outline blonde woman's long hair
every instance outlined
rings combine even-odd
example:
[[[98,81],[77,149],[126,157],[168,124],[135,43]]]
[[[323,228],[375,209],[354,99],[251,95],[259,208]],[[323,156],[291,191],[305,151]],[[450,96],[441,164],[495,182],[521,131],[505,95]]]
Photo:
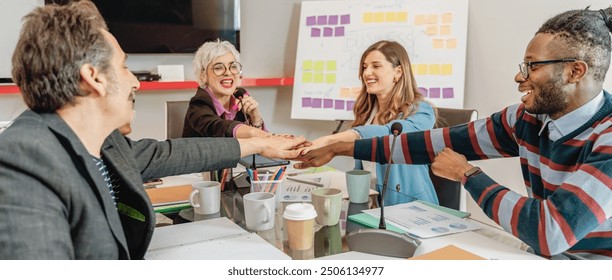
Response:
[[[375,43],[368,48],[363,54],[360,61],[359,79],[361,80],[362,88],[357,98],[353,109],[355,117],[352,127],[363,125],[367,122],[378,101],[376,95],[368,94],[363,75],[364,70],[362,66],[368,54],[373,51],[377,50],[381,52],[394,68],[398,66],[402,67],[402,75],[393,87],[388,103],[384,112],[379,112],[376,122],[380,124],[385,124],[397,118],[401,115],[405,118],[415,113],[418,108],[418,102],[423,101],[423,96],[419,91],[415,79],[411,70],[411,65],[408,54],[403,46],[396,42],[383,40]]]

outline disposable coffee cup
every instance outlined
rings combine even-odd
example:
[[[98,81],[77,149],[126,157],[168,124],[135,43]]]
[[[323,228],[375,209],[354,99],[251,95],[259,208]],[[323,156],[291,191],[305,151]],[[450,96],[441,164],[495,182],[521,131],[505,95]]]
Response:
[[[312,248],[314,236],[314,225],[317,214],[313,205],[305,203],[295,203],[287,206],[283,214],[284,221],[284,225],[288,235],[289,248],[293,250],[304,250]]]

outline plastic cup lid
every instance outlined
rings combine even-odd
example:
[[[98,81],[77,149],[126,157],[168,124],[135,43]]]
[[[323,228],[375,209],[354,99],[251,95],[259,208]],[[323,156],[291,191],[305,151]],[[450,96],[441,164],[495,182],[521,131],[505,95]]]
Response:
[[[304,203],[294,203],[296,204],[291,204],[286,207],[283,216],[285,219],[294,220],[304,220],[313,219],[318,215],[312,204]]]

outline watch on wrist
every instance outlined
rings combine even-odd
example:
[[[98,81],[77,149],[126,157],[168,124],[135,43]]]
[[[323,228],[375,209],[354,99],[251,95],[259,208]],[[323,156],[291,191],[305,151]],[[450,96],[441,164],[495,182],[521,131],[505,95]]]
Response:
[[[479,166],[475,166],[470,169],[463,174],[462,183],[462,185],[465,185],[466,181],[472,176],[481,173],[482,171]]]

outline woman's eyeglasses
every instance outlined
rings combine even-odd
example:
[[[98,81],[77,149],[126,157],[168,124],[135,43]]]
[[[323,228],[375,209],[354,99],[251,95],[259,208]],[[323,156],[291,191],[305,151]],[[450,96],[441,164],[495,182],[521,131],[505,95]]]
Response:
[[[218,63],[214,64],[211,68],[214,74],[218,76],[221,76],[225,74],[228,69],[230,73],[236,75],[241,74],[242,70],[242,65],[238,62],[232,62],[227,65],[227,66],[222,63]]]

